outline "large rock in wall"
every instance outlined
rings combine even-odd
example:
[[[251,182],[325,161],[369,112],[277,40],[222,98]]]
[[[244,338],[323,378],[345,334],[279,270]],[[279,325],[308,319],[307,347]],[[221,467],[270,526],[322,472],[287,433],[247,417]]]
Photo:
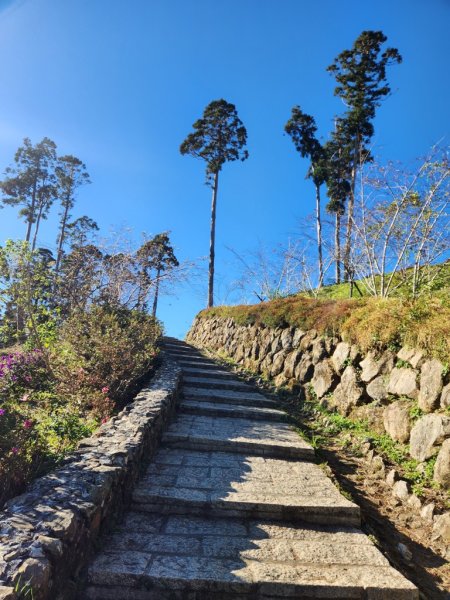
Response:
[[[388,350],[378,354],[372,351],[363,355],[358,348],[341,339],[319,336],[316,330],[304,331],[295,327],[273,328],[257,325],[239,325],[231,318],[201,316],[196,318],[186,340],[197,347],[206,348],[229,358],[251,371],[273,379],[275,385],[290,387],[306,384],[322,403],[353,419],[365,418],[377,432],[384,431],[397,441],[410,444],[410,455],[420,461],[436,455],[435,479],[448,488],[450,482],[450,418],[446,414],[450,401],[450,378],[443,365],[435,359],[427,360],[422,351],[404,347],[396,354]]]
[[[365,390],[363,386],[359,381],[358,372],[351,364],[344,369],[341,379],[333,395],[333,404],[341,414],[348,415],[354,407],[364,403]]]
[[[386,406],[383,413],[384,426],[386,431],[392,439],[405,443],[409,441],[411,429],[410,404],[409,400],[398,400]]]

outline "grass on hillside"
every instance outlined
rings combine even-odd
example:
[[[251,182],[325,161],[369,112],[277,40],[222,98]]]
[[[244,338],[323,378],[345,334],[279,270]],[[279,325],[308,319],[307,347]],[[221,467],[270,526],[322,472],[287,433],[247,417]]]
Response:
[[[428,272],[422,271],[422,275],[427,282],[422,283],[423,295],[439,295],[438,296],[450,294],[450,259],[446,262],[426,268]],[[351,283],[343,282],[345,283],[326,285],[319,289],[315,289],[314,292],[304,293],[306,297],[316,297],[322,299],[348,299],[351,295]],[[409,298],[411,291],[411,285],[412,269],[407,269],[394,274],[392,286],[393,291],[392,296],[396,297]],[[356,282],[352,294],[354,298],[367,297],[371,296],[363,280]],[[380,287],[380,276],[375,276],[375,283],[378,290]],[[390,273],[386,277],[386,281],[390,278]]]
[[[240,325],[261,324],[270,328],[295,326],[304,330],[315,329],[321,335],[340,336],[345,340],[357,345],[364,351],[372,349],[381,351],[386,348],[397,350],[403,345],[423,349],[427,355],[437,357],[447,366],[450,362],[450,295],[442,287],[439,294],[424,296],[414,301],[404,298],[392,298],[384,299],[369,297],[347,299],[309,298],[303,295],[292,296],[254,305],[222,306],[204,310],[199,315],[201,319],[216,316],[224,318],[231,318]]]

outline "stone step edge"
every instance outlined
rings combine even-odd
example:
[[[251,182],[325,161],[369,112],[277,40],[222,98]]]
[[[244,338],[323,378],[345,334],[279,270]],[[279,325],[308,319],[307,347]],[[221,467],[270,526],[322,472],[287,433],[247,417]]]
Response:
[[[197,376],[206,379],[213,379],[226,381],[230,380],[233,381],[237,380],[234,374],[226,371],[207,370],[199,369],[191,369],[182,368],[183,375],[191,376],[193,377]]]
[[[209,451],[221,451],[225,452],[250,454],[253,456],[264,456],[276,458],[306,460],[311,461],[315,460],[315,452],[313,448],[309,448],[277,445],[278,444],[261,444],[257,442],[247,442],[232,440],[221,440],[209,438],[194,438],[187,435],[182,435],[168,432],[163,435],[162,444],[164,447],[190,450]]]
[[[215,416],[227,418],[234,418],[255,419],[259,421],[266,421],[271,423],[276,422],[293,422],[290,416],[279,410],[268,407],[258,407],[235,404],[217,403],[210,403],[202,401],[187,400],[183,399],[178,405],[179,413],[209,416]]]
[[[264,398],[260,400],[251,399],[247,401],[240,398],[232,399],[234,398],[227,398],[215,396],[186,394],[181,391],[180,398],[189,401],[196,401],[217,404],[240,405],[258,408],[272,408],[277,409],[278,405],[274,401]]]
[[[173,359],[179,363],[184,364],[188,366],[200,368],[204,368],[204,366],[209,367],[213,367],[216,369],[220,366],[216,362],[203,356],[195,356],[190,357],[184,356],[176,356],[176,357],[172,354]]]
[[[216,380],[212,378],[187,376],[183,372],[183,384],[190,387],[194,387],[198,389],[231,390],[254,393],[256,392],[255,388],[245,383],[231,377],[228,380],[219,378]]]
[[[161,570],[161,574],[141,573],[110,573],[106,570],[96,572],[92,570],[88,573],[92,593],[97,588],[124,590],[128,588],[135,590],[141,589],[155,591],[159,589],[175,592],[193,592],[198,591],[237,594],[253,594],[252,598],[256,600],[260,596],[297,599],[301,598],[323,600],[327,599],[344,600],[356,599],[363,600],[383,600],[389,598],[393,600],[419,600],[418,590],[407,580],[396,573],[392,567],[386,566],[375,567],[378,574],[385,574],[386,578],[393,575],[397,582],[384,586],[338,582],[337,584],[330,583],[342,574],[342,565],[321,566],[317,571],[317,580],[308,582],[302,581],[292,582],[268,580],[239,581],[236,577],[231,579],[221,576],[221,573],[248,567],[253,563],[249,560],[207,559],[203,561],[217,574],[213,577],[185,577],[171,573],[164,573],[164,565]],[[167,563],[172,563],[172,572],[176,569],[177,564],[183,564],[183,557],[174,555],[167,558]],[[371,566],[353,566],[352,568],[356,574],[360,573],[359,580]],[[151,569],[150,557],[147,569]],[[127,596],[116,596],[121,600]],[[125,579],[129,585],[123,586]]]
[[[206,501],[193,501],[148,494],[140,496],[137,490],[133,496],[132,509],[137,512],[144,512],[157,513],[165,515],[182,515],[203,516],[223,518],[240,518],[263,519],[281,522],[288,520],[292,522],[319,525],[335,525],[361,528],[361,518],[358,506],[344,507],[330,507],[322,507],[312,506],[258,505],[254,502],[238,502],[228,501],[225,505],[213,503]]]

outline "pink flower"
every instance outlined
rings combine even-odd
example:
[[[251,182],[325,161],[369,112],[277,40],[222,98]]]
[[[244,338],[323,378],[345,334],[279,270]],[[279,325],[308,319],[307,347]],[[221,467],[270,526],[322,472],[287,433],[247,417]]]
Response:
[[[109,419],[106,417],[102,419],[101,422],[103,424],[107,423]]]
[[[101,391],[103,394],[107,394],[109,392],[109,388],[110,387],[106,386],[102,388]]]
[[[27,402],[29,400],[30,396],[30,394],[28,393],[26,393],[22,396],[21,401],[23,402]]]
[[[6,410],[4,409],[0,409],[0,416],[3,416],[6,412]]]
[[[25,429],[29,429],[33,426],[33,422],[31,420],[27,419],[26,419],[23,424],[23,426]]]
[[[13,447],[12,446],[11,451],[13,454],[17,454],[19,452],[19,448],[17,447]]]

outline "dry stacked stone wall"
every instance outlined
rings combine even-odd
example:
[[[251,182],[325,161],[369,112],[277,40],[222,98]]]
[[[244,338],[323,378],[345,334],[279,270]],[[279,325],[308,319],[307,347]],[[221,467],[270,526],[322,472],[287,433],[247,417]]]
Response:
[[[371,429],[379,433],[387,433],[392,439],[409,445],[410,456],[420,462],[437,455],[433,478],[445,488],[450,488],[450,379],[448,371],[439,360],[426,357],[422,351],[404,347],[397,352],[391,351],[362,353],[359,348],[336,337],[323,337],[313,330],[306,331],[296,328],[271,328],[260,325],[240,325],[230,318],[210,317],[197,317],[186,340],[196,346],[221,353],[247,369],[271,378],[277,386],[309,385],[321,403],[352,419],[367,420]]]
[[[133,488],[143,463],[149,460],[158,446],[161,435],[175,409],[181,372],[176,363],[167,357],[154,378],[121,413],[100,427],[96,434],[82,441],[77,452],[68,457],[61,468],[35,481],[24,494],[9,501],[0,516],[0,600],[12,600],[31,597],[35,600],[68,600],[76,597],[79,574],[89,557],[101,532],[110,529],[129,502]]]

